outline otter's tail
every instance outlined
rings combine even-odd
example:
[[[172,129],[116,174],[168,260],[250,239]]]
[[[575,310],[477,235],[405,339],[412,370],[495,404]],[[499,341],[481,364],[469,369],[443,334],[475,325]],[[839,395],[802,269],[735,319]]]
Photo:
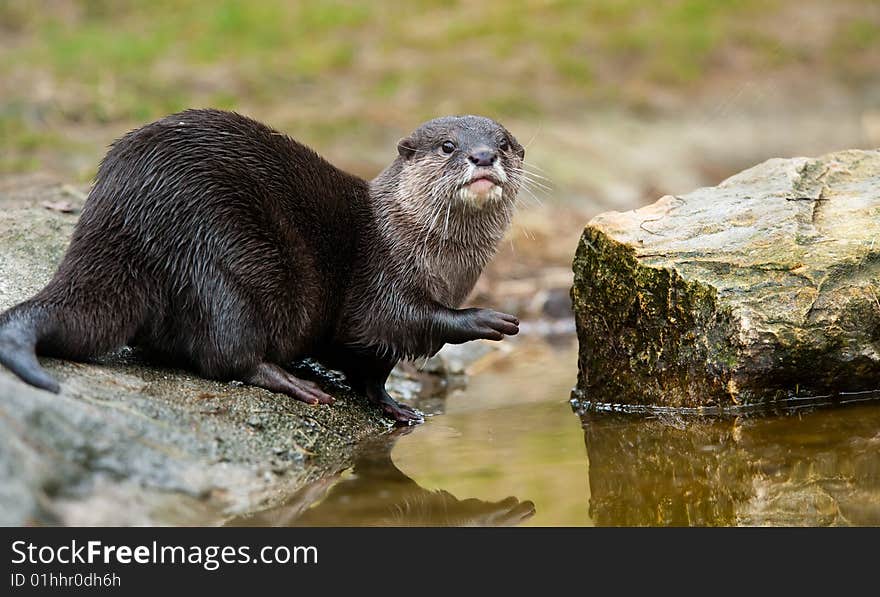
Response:
[[[9,369],[24,381],[32,385],[57,394],[60,389],[58,382],[41,367],[36,357],[36,345],[46,333],[50,316],[44,307],[29,301],[14,307],[0,315],[0,363]]]

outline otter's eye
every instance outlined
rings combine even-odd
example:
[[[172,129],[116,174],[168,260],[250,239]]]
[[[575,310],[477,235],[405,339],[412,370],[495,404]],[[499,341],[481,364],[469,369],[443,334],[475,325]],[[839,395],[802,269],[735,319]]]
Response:
[[[441,150],[446,154],[452,154],[456,147],[452,141],[444,141],[441,146]]]
[[[503,151],[507,151],[510,149],[510,145],[507,139],[503,139],[505,140],[502,140],[499,146],[500,150]]]

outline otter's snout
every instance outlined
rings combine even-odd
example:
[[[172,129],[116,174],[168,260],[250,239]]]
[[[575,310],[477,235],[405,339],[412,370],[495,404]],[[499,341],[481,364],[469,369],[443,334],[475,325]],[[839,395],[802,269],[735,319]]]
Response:
[[[487,148],[481,148],[472,152],[471,152],[467,159],[476,166],[481,167],[488,167],[493,165],[497,158],[497,153],[494,151]]]

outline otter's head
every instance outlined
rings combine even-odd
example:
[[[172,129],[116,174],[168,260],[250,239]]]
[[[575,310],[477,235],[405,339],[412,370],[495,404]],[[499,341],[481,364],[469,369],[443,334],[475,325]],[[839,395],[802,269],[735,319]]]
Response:
[[[398,197],[404,201],[418,196],[423,202],[426,194],[436,202],[453,202],[465,207],[480,209],[512,207],[520,188],[523,179],[521,175],[525,150],[505,128],[490,118],[468,115],[438,118],[424,123],[411,134],[398,142],[398,157],[394,165],[399,180]]]

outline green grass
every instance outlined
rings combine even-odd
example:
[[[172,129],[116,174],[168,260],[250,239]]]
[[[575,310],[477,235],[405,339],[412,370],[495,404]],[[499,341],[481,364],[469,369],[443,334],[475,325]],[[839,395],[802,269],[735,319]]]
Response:
[[[442,112],[483,112],[498,118],[559,116],[609,101],[642,108],[655,89],[687,94],[700,89],[720,55],[733,48],[753,56],[764,68],[775,69],[805,58],[819,61],[817,69],[840,69],[851,57],[878,48],[878,22],[865,18],[842,24],[828,52],[807,51],[795,42],[782,42],[755,25],[771,23],[779,11],[796,5],[798,0],[738,0],[727,2],[708,0],[597,0],[589,1],[486,0],[482,2],[432,1],[419,3],[332,1],[213,1],[57,0],[48,5],[21,1],[0,3],[0,130],[6,132],[0,150],[19,157],[0,162],[0,171],[12,171],[58,149],[46,132],[89,123],[121,130],[188,106],[217,106],[273,116],[275,125],[292,127],[315,142],[345,142],[353,139],[349,124],[360,120],[376,139],[380,128],[404,127]],[[38,117],[23,118],[21,112],[9,107],[24,104]],[[840,0],[866,7],[860,0]]]
[[[869,80],[876,76],[877,68],[875,61],[868,58],[872,56],[880,55],[880,21],[874,21],[863,18],[855,18],[850,20],[838,29],[832,42],[829,54],[837,67],[841,77],[854,81]]]
[[[848,23],[845,27],[841,29],[837,38],[838,50],[843,53],[847,53],[850,51],[867,51],[877,46],[880,42],[880,23],[867,20],[868,19],[857,19]]]

